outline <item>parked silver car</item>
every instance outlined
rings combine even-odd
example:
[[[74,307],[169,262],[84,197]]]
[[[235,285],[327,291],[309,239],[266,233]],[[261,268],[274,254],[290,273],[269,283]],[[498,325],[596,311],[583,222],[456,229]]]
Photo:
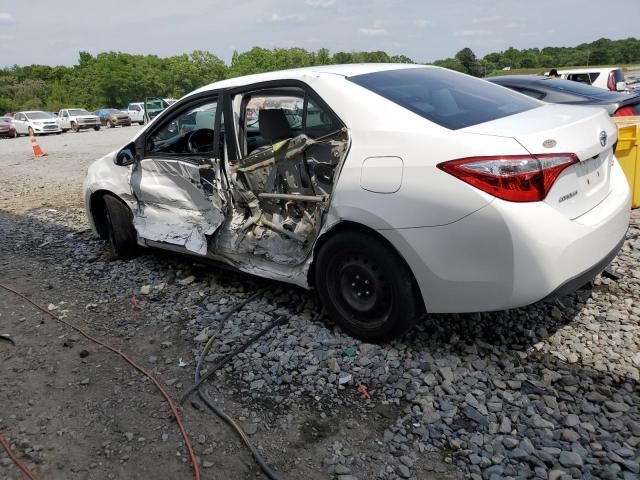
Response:
[[[13,118],[13,124],[15,128],[16,136],[34,134],[34,135],[55,133],[56,134],[63,133],[57,121],[50,113],[42,111],[24,111],[22,112],[17,112]]]

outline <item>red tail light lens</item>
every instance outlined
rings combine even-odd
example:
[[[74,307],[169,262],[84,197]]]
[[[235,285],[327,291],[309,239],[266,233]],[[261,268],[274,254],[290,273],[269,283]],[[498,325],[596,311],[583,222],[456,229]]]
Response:
[[[607,83],[607,88],[612,91],[617,91],[616,85],[615,76],[613,71],[611,71],[608,76]]]
[[[445,162],[437,165],[438,168],[483,191],[501,199],[514,202],[532,202],[544,200],[560,173],[569,166],[578,162],[578,158],[573,154],[542,154],[538,155],[528,155],[467,158]]]
[[[635,116],[636,114],[633,107],[629,106],[625,106],[627,107],[622,107],[618,109],[615,113],[615,116]]]

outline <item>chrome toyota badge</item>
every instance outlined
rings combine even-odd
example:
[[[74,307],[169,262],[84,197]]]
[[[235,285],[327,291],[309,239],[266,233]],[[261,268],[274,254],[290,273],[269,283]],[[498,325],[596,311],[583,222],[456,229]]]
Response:
[[[603,147],[606,145],[607,141],[607,134],[605,131],[601,131],[599,137],[601,146]]]

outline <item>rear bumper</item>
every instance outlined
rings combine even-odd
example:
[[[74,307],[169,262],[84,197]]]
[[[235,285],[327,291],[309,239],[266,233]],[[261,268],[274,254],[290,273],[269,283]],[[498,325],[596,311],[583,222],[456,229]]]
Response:
[[[612,169],[612,191],[597,207],[572,221],[544,202],[518,204],[497,200],[476,212],[452,224],[436,227],[380,231],[398,250],[414,273],[428,312],[433,313],[455,313],[502,310],[524,306],[541,300],[551,295],[560,295],[583,285],[605,268],[619,250],[628,228],[630,209],[630,193],[628,184],[617,161]]]
[[[564,283],[548,295],[544,300],[553,299],[561,297],[575,291],[590,282],[593,278],[606,269],[606,268],[618,254],[624,244],[624,237],[614,249],[610,252],[599,262],[589,269]]]

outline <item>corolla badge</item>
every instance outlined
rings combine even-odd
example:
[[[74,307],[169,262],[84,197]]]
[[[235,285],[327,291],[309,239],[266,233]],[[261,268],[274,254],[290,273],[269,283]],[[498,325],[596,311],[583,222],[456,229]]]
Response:
[[[601,131],[599,137],[600,143],[602,147],[606,146],[607,140],[607,134],[605,131]]]
[[[552,148],[556,146],[557,145],[557,141],[553,139],[547,139],[542,144],[544,148]]]

